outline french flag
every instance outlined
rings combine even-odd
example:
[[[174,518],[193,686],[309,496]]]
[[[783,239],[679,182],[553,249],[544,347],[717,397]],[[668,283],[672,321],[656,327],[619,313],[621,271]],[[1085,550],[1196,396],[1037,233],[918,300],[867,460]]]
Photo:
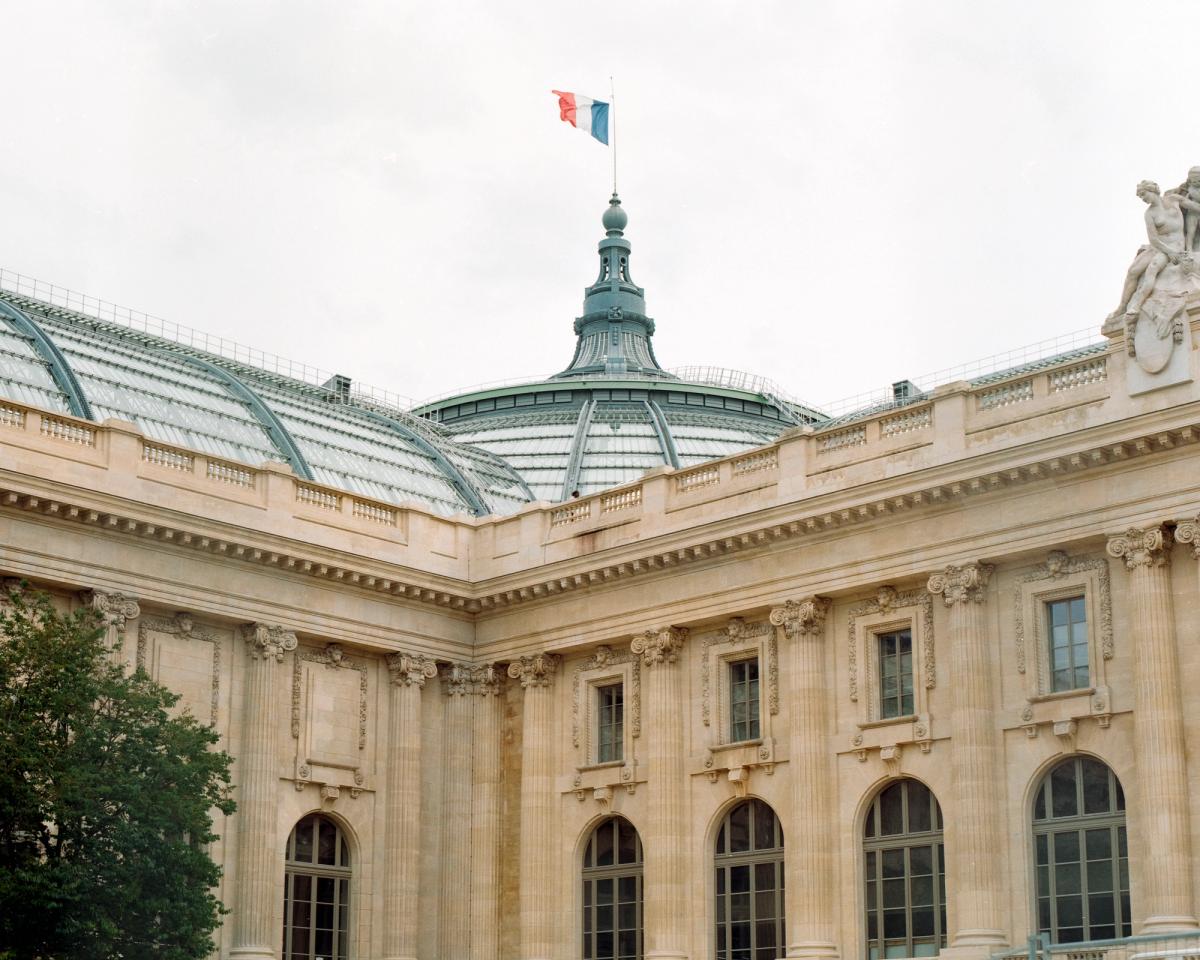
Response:
[[[605,145],[609,144],[609,103],[595,100],[575,93],[552,90],[559,99],[560,118],[580,130],[587,133]]]

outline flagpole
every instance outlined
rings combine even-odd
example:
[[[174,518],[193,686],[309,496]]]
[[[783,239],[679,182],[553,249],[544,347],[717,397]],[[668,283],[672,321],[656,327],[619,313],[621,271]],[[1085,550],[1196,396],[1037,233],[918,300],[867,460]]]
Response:
[[[614,197],[617,193],[617,135],[616,122],[615,99],[615,86],[612,75],[610,75],[610,95],[613,135],[612,153],[613,155],[613,191]]]

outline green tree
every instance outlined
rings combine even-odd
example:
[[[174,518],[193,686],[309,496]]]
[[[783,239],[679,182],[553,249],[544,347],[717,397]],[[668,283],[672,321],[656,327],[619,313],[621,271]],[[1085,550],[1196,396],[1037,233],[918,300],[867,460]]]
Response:
[[[212,810],[232,813],[228,754],[213,749],[219,738],[211,728],[188,715],[172,718],[168,711],[179,699],[139,670],[129,675],[109,661],[99,620],[90,609],[62,614],[44,594],[19,589],[9,591],[0,605],[0,958],[19,960],[138,958],[185,960],[209,956],[223,907],[213,893],[221,872],[206,851],[213,839]]]

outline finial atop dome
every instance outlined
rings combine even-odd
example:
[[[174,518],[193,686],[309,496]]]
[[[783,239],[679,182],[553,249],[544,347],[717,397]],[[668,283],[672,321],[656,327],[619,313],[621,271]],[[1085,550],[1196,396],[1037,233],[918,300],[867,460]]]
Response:
[[[608,236],[622,236],[628,221],[628,216],[622,208],[619,196],[614,192],[610,200],[610,205],[603,215],[602,222]]]

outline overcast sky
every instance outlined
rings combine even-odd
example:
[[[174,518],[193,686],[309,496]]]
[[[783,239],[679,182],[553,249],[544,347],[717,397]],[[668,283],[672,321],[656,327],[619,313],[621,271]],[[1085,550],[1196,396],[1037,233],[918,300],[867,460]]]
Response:
[[[616,77],[620,190],[628,215],[634,280],[644,286],[663,365],[709,362],[762,374],[819,403],[1101,323],[1117,301],[1123,275],[1145,233],[1134,185],[1145,177],[1173,187],[1200,158],[1194,4],[1084,2],[767,2],[593,3],[121,2],[0,0],[5,28],[0,266],[419,398],[488,380],[555,373],[570,361],[583,288],[595,278],[601,215],[611,189],[611,151],[560,121],[551,87],[604,99]]]

